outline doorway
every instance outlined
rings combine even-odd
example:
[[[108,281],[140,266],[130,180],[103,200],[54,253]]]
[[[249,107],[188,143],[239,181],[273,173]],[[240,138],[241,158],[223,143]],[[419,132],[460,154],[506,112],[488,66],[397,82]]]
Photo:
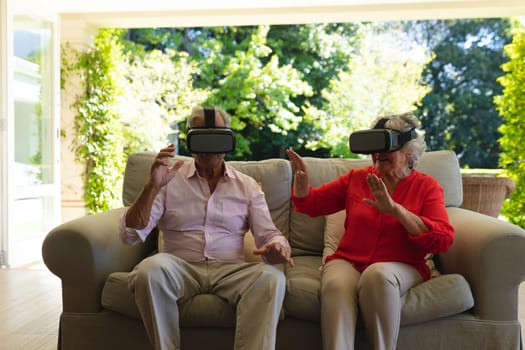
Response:
[[[40,8],[39,2],[30,0],[2,0],[3,15],[7,25],[2,28],[2,37],[6,44],[2,48],[2,68],[6,74],[2,76],[2,95],[3,113],[7,114],[6,125],[2,131],[2,160],[1,164],[2,186],[0,193],[3,205],[1,210],[2,220],[2,252],[0,264],[14,267],[41,260],[41,244],[48,231],[59,223],[60,215],[60,197],[58,157],[59,134],[58,123],[58,55],[56,17]]]

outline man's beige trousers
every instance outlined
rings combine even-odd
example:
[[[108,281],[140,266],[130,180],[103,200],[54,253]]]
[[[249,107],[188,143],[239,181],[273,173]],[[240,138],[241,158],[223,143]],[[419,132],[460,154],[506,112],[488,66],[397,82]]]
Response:
[[[271,350],[275,349],[276,330],[285,293],[286,283],[284,273],[275,267],[264,263],[229,263],[213,261],[197,262],[188,262],[167,253],[159,253],[145,259],[135,267],[129,278],[129,287],[134,292],[137,305],[142,317],[149,339],[156,350],[167,350],[180,349],[179,315],[178,304],[187,300],[198,294],[213,294],[226,300],[236,308],[235,350]]]

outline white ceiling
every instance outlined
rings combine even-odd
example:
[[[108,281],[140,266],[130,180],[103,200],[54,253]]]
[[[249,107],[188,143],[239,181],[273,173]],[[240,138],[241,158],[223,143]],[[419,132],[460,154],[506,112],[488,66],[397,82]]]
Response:
[[[525,16],[525,0],[403,0],[239,0],[63,0],[48,0],[47,5],[53,4],[65,20],[82,20],[97,27],[172,27],[269,24],[288,24],[334,22],[367,21],[414,19],[504,17]]]

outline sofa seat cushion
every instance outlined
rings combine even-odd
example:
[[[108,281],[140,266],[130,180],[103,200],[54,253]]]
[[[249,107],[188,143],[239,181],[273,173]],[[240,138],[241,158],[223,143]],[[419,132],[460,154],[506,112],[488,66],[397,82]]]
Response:
[[[286,266],[285,272],[287,279],[287,288],[284,303],[285,316],[309,321],[320,322],[320,280],[321,276],[319,267],[321,266],[321,256],[294,256],[294,268]]]
[[[458,274],[445,274],[425,282],[409,290],[402,298],[401,325],[415,324],[460,313],[472,308],[474,303],[470,288],[464,277]],[[298,256],[294,258],[295,267],[286,266],[285,271],[287,278],[287,290],[284,302],[284,312],[286,317],[313,322],[320,322],[320,288],[321,274],[320,269],[322,257],[318,256]],[[180,321],[182,327],[235,327],[235,309],[222,299],[212,294],[200,294],[180,305]],[[132,294],[127,287],[127,280],[128,272],[117,272],[111,274],[106,281],[102,294],[102,306],[109,310],[140,320],[140,315]]]
[[[444,274],[429,280],[409,290],[402,298],[401,325],[414,324],[461,313],[473,307],[474,301],[470,287],[464,277],[458,274]],[[286,316],[309,321],[320,322],[320,288],[321,274],[320,269],[322,257],[316,256],[299,256],[294,258],[295,268],[286,267],[287,283],[287,291],[284,303]]]
[[[212,294],[199,294],[180,305],[180,323],[182,327],[234,327],[236,318],[235,309],[224,300]],[[107,279],[102,292],[101,302],[103,307],[109,310],[140,320],[141,316],[135,302],[133,295],[128,288],[128,272],[114,272]]]
[[[459,274],[442,274],[410,289],[402,298],[401,324],[406,325],[424,322],[439,318],[458,314],[467,310],[474,306],[474,301],[470,287],[465,278]]]

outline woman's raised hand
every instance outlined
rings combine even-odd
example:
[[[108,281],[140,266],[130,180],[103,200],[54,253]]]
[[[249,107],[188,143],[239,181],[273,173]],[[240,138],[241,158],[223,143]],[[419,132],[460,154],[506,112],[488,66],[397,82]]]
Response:
[[[396,204],[391,197],[383,180],[378,177],[374,174],[367,174],[367,180],[368,186],[374,198],[367,198],[363,199],[364,202],[378,209],[379,211],[392,214],[396,209]]]
[[[291,164],[293,175],[294,173],[294,195],[297,197],[306,197],[309,192],[309,184],[308,175],[307,171],[306,166],[302,158],[295,152],[291,149],[286,150],[286,151]]]

